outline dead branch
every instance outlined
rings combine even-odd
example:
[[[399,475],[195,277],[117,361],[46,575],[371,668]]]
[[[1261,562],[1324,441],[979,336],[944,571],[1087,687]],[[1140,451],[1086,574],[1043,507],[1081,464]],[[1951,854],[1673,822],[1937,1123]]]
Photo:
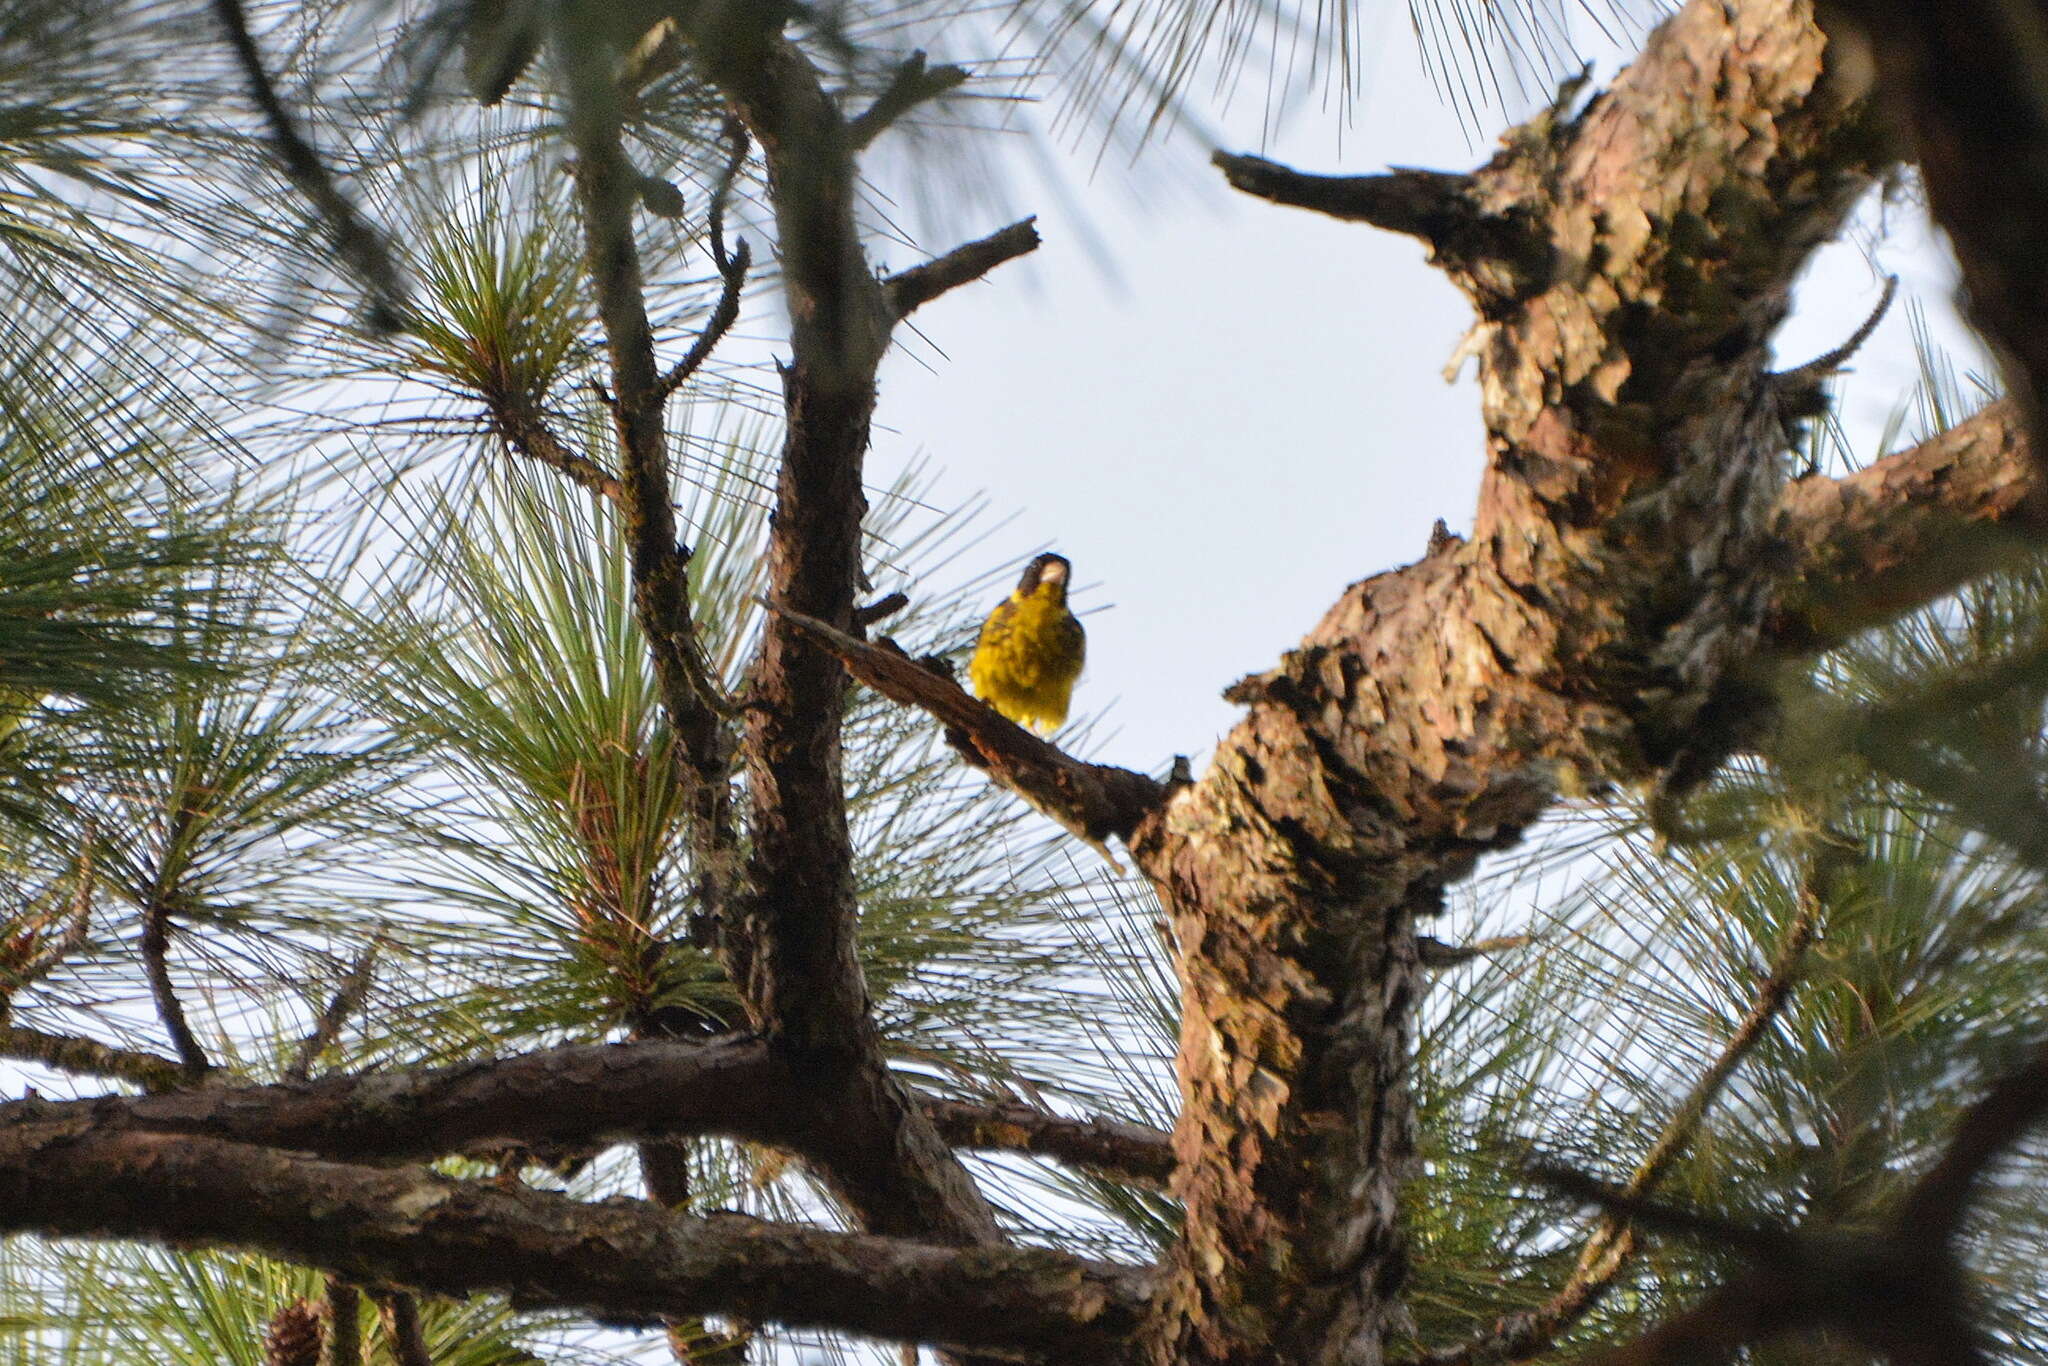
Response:
[[[848,121],[848,135],[855,149],[864,148],[911,110],[964,84],[971,76],[967,70],[949,63],[929,68],[924,51],[915,51],[894,70],[889,84],[866,110]]]
[[[937,258],[889,277],[884,283],[890,309],[899,320],[944,293],[981,278],[1000,265],[1035,250],[1040,244],[1034,217],[1021,220],[985,237],[965,244]]]

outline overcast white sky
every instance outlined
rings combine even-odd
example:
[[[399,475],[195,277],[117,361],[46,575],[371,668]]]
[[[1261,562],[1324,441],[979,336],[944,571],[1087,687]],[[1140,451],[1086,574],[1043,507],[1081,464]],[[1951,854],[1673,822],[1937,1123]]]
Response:
[[[1090,641],[1076,712],[1102,713],[1100,759],[1156,771],[1177,752],[1204,753],[1236,714],[1217,694],[1239,676],[1271,666],[1351,581],[1419,557],[1435,518],[1468,529],[1483,455],[1471,367],[1452,385],[1441,372],[1471,318],[1463,299],[1425,260],[1419,242],[1237,196],[1205,165],[1207,145],[1185,138],[1150,148],[1148,170],[1181,182],[1181,192],[1147,210],[1120,189],[1121,161],[1095,165],[1090,145],[1065,160],[1085,223],[1055,195],[1016,191],[1046,238],[1038,253],[918,315],[926,341],[900,345],[885,367],[872,482],[883,486],[907,462],[925,455],[944,472],[935,500],[951,504],[986,491],[997,515],[1015,514],[976,558],[988,565],[1050,544],[1073,559]],[[1486,114],[1487,142],[1470,141],[1420,69],[1402,8],[1390,4],[1368,83],[1339,149],[1334,117],[1304,109],[1264,151],[1303,168],[1361,174],[1395,164],[1465,170],[1485,159],[1508,114]],[[1791,363],[1836,346],[1874,306],[1881,284],[1857,247],[1829,250],[1779,344]],[[1869,441],[1916,374],[1902,305],[1857,362],[1845,409],[1852,429]],[[1947,305],[1949,269],[1911,207],[1892,207],[1880,259],[1934,312],[1938,335],[1959,339]],[[1259,150],[1260,108],[1255,97],[1215,119],[1232,150]],[[1099,232],[1115,271],[1112,282],[1088,246]]]

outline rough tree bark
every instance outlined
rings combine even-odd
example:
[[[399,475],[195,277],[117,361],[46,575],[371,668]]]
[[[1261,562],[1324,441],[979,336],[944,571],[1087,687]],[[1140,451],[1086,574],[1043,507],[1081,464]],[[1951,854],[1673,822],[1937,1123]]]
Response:
[[[1395,1322],[1405,1262],[1396,1204],[1412,1150],[1406,1075],[1417,986],[1414,925],[1483,852],[1511,843],[1558,792],[1649,780],[1681,786],[1700,777],[1756,722],[1763,699],[1744,672],[1763,653],[1767,613],[1789,582],[1774,523],[1787,437],[1766,354],[1796,271],[1883,168],[1854,89],[1835,81],[1807,7],[1794,0],[1690,4],[1655,33],[1642,57],[1583,112],[1561,107],[1510,135],[1505,150],[1468,179],[1406,173],[1331,181],[1248,158],[1218,157],[1241,189],[1422,235],[1475,307],[1489,463],[1471,541],[1449,540],[1417,564],[1355,584],[1279,667],[1240,683],[1231,695],[1250,707],[1204,776],[1138,829],[1133,849],[1170,907],[1185,997],[1179,1064],[1184,1108],[1177,1140],[1188,1226],[1159,1305],[1153,1361],[1375,1363]]]
[[[909,95],[848,120],[795,46],[769,30],[702,43],[716,84],[767,157],[793,332],[767,643],[752,682],[742,743],[695,659],[682,551],[663,512],[662,387],[638,291],[615,115],[588,98],[570,124],[614,376],[624,468],[613,478],[513,413],[506,438],[627,508],[642,615],[691,769],[730,961],[759,1038],[558,1051],[462,1070],[0,1110],[0,1228],[237,1244],[307,1261],[356,1279],[458,1293],[490,1288],[612,1317],[722,1313],[824,1325],[1053,1361],[1376,1363],[1399,1322],[1405,1256],[1396,1210],[1411,1148],[1406,1069],[1419,972],[1415,924],[1484,852],[1507,845],[1560,794],[1647,783],[1678,794],[1770,721],[1770,668],[1953,588],[2000,552],[1962,527],[2045,528],[2044,496],[2013,410],[2001,407],[1850,479],[1787,481],[1786,425],[1802,408],[1766,362],[1794,274],[1893,156],[1866,113],[1868,63],[1837,61],[1803,0],[1690,0],[1606,94],[1532,120],[1472,175],[1307,176],[1251,157],[1218,158],[1245,191],[1422,237],[1476,308],[1489,466],[1471,539],[1444,538],[1418,563],[1355,583],[1279,666],[1236,685],[1247,713],[1200,780],[1167,786],[1095,769],[975,719],[974,703],[858,640],[860,474],[879,358],[901,314],[1036,242],[1023,224],[890,281],[868,271],[853,216],[854,158]],[[995,1223],[950,1146],[989,1142],[1160,1175],[1159,1136],[917,1098],[886,1071],[861,978],[836,734],[846,680],[838,658],[955,722],[982,763],[1095,837],[1122,835],[1170,908],[1185,996],[1174,1188],[1187,1206],[1186,1235],[1157,1272],[999,1246]],[[480,1138],[569,1141],[740,1133],[802,1151],[878,1237],[672,1215],[624,1201],[593,1206],[382,1167]],[[131,1074],[172,1074],[170,1059],[96,1054],[14,1030],[14,1046]],[[735,751],[749,781],[747,862],[740,867],[722,783]],[[916,62],[903,88],[958,84]]]

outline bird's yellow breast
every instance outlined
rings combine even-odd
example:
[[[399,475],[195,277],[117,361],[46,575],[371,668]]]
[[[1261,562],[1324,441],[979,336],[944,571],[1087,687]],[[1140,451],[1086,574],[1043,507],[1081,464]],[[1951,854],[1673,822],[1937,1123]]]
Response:
[[[1065,605],[1063,585],[1043,584],[1029,593],[1014,593],[991,613],[982,628],[968,669],[974,692],[1012,720],[1047,733],[1063,722],[1085,658],[1085,632]]]

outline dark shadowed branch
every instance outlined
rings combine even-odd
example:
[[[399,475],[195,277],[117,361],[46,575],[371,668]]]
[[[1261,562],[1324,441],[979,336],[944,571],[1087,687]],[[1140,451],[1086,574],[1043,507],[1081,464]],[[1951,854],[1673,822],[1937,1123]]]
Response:
[[[407,1291],[384,1292],[377,1297],[380,1315],[395,1366],[435,1366],[426,1344],[417,1298]]]
[[[363,1358],[359,1311],[361,1292],[342,1277],[328,1276],[325,1282],[325,1341],[321,1366],[362,1366]]]
[[[1831,0],[1817,8],[1830,36],[1875,69],[1878,101],[1904,154],[1918,163],[1934,219],[1946,230],[1962,270],[1965,309],[2003,354],[2008,383],[2031,424],[2039,424],[2048,393],[2048,335],[2037,322],[2048,307],[2048,265],[2038,247],[2048,229],[2048,34],[2040,7],[2029,0],[1956,0],[1933,7],[1906,0]]]
[[[64,1237],[137,1238],[186,1246],[231,1246],[322,1268],[354,1281],[456,1296],[485,1292],[507,1293],[518,1306],[569,1308],[615,1323],[708,1312],[881,1336],[1041,1354],[1060,1361],[1116,1361],[1146,1301],[1149,1272],[1036,1250],[970,1249],[772,1224],[732,1214],[693,1220],[632,1199],[590,1204],[522,1187],[453,1180],[420,1168],[370,1169],[188,1135],[94,1133],[61,1120],[0,1130],[0,1229]]]
[[[895,69],[887,86],[868,108],[848,121],[848,133],[855,148],[864,148],[911,110],[964,84],[970,77],[969,71],[954,65],[928,66],[924,51],[915,51]]]
[[[113,1096],[66,1102],[35,1100],[0,1104],[0,1130],[62,1118],[97,1130],[199,1135],[371,1164],[426,1160],[452,1153],[492,1150],[511,1144],[554,1150],[713,1133],[740,1138],[815,1157],[829,1152],[830,1107],[760,1039],[571,1046],[490,1061],[260,1086],[213,1085],[141,1097]],[[1158,1178],[1172,1163],[1167,1135],[1135,1124],[1057,1116],[1014,1102],[913,1097],[954,1146],[1033,1152],[1144,1181]],[[57,1044],[20,1047],[19,1055],[43,1062],[77,1053],[72,1070],[169,1087],[184,1075],[177,1060],[136,1054],[134,1063],[91,1041],[39,1035]]]
[[[172,926],[171,908],[165,896],[152,894],[144,905],[140,951],[158,1015],[180,1058],[187,1080],[196,1080],[211,1070],[212,1064],[190,1027],[169,970],[168,957]]]

